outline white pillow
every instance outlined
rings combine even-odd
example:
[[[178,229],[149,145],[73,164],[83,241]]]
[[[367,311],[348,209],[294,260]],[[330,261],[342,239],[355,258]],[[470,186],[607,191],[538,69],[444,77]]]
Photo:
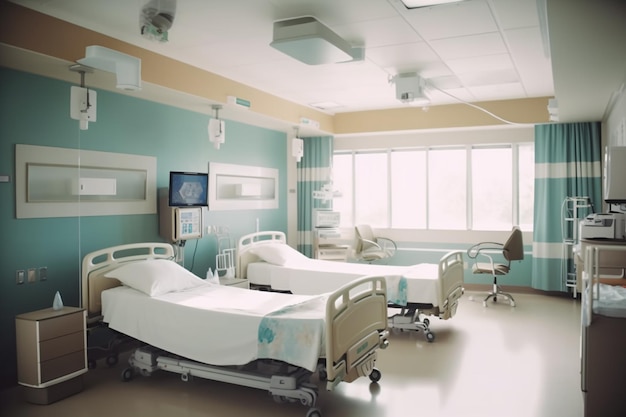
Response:
[[[282,266],[290,262],[296,262],[309,259],[304,255],[286,244],[276,243],[268,243],[266,244],[260,244],[257,246],[250,248],[250,253],[254,254],[266,262],[276,265]]]
[[[150,296],[156,296],[165,294],[169,292],[183,290],[207,284],[200,278],[173,261],[162,259],[156,259],[152,260],[146,260],[128,263],[106,273],[105,277],[116,278],[125,285],[145,293]]]

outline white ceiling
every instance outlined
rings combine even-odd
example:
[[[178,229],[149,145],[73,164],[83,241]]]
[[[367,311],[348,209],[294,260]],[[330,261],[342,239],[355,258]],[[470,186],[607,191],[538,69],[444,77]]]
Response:
[[[309,106],[322,102],[334,102],[339,106],[325,111],[335,113],[406,106],[396,99],[395,86],[389,83],[389,78],[400,73],[417,72],[427,79],[432,105],[452,103],[458,99],[471,102],[551,96],[555,95],[552,66],[546,33],[545,14],[538,11],[545,0],[469,0],[456,4],[408,10],[397,0],[179,0],[168,43],[153,42],[140,35],[139,18],[141,8],[149,0],[12,0],[19,4],[192,65],[300,104]],[[310,66],[290,58],[270,46],[274,21],[307,15],[312,15],[354,46],[365,47],[365,60],[358,62]],[[600,117],[609,99],[605,95]],[[619,86],[611,79],[613,90]]]

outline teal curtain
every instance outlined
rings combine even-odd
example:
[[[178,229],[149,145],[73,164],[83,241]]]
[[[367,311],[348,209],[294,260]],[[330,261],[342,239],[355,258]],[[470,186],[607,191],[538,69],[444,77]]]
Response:
[[[567,291],[566,278],[562,266],[565,255],[562,230],[562,209],[564,200],[569,197],[589,197],[596,210],[601,209],[601,188],[602,182],[601,159],[601,126],[599,122],[588,123],[548,124],[535,126],[535,183],[533,244],[532,287],[547,291]]]
[[[298,235],[298,250],[309,257],[313,257],[312,218],[313,210],[317,208],[332,208],[332,200],[321,200],[313,198],[313,191],[319,191],[324,184],[330,183],[333,152],[333,139],[331,135],[322,137],[310,137],[304,138],[304,155],[297,167],[297,185],[298,219],[297,223]]]

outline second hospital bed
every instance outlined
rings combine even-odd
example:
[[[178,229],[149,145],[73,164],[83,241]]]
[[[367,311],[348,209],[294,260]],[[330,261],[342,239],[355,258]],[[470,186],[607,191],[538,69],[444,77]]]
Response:
[[[306,417],[318,417],[322,414],[315,406],[318,386],[309,379],[317,371],[326,382],[326,389],[331,390],[341,381],[350,382],[365,375],[376,383],[382,374],[374,367],[378,348],[387,347],[385,279],[378,277],[365,278],[324,296],[306,296],[254,291],[209,283],[197,277],[173,261],[174,252],[171,245],[160,243],[144,243],[118,246],[93,252],[84,257],[82,272],[82,303],[88,314],[88,323],[103,321],[112,329],[147,344],[133,351],[129,360],[130,366],[122,374],[123,380],[130,380],[135,373],[147,375],[159,370],[178,373],[185,382],[192,376],[267,390],[277,401],[296,401],[310,407]]]
[[[455,316],[459,300],[463,293],[463,261],[462,252],[456,251],[447,254],[436,264],[425,263],[408,266],[393,266],[319,260],[309,258],[287,245],[285,233],[277,231],[263,231],[245,235],[239,239],[237,249],[237,273],[239,278],[247,278],[252,287],[264,288],[304,295],[313,295],[333,291],[345,284],[363,276],[385,276],[387,283],[387,296],[390,306],[400,308],[400,313],[389,317],[389,327],[393,328],[423,331],[428,341],[432,342],[436,336],[430,329],[429,320],[421,316],[434,316],[445,320]]]

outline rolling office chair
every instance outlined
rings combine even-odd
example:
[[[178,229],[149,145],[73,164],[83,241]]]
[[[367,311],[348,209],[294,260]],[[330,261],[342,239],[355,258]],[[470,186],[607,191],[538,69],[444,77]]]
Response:
[[[502,292],[497,282],[497,275],[505,275],[509,273],[511,268],[511,261],[524,259],[522,232],[518,226],[514,226],[510,236],[504,244],[492,242],[481,242],[469,248],[467,252],[469,258],[474,259],[473,274],[491,274],[493,277],[493,289],[483,301],[483,305],[487,307],[487,302],[491,297],[496,303],[499,296],[506,297],[509,301],[511,306],[515,307],[515,302],[512,296],[508,293]],[[498,263],[494,261],[495,251],[501,252],[507,263]],[[487,258],[488,262],[478,262],[479,257]]]
[[[395,242],[388,238],[374,236],[373,230],[370,225],[363,224],[355,226],[356,243],[355,248],[355,255],[357,259],[370,263],[376,261],[393,257],[397,249],[397,246]]]

